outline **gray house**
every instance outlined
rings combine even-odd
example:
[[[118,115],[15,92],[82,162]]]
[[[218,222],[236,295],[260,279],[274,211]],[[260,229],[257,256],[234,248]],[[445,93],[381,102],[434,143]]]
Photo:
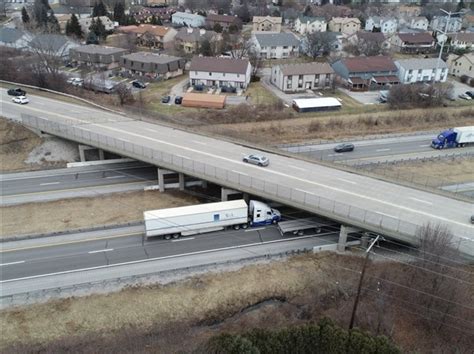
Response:
[[[271,83],[277,87],[282,91],[287,92],[303,92],[307,90],[331,88],[334,80],[334,71],[328,63],[313,62],[311,63],[291,64],[277,65],[272,67],[271,74]]]
[[[30,34],[14,28],[1,27],[0,30],[0,46],[3,46],[18,49],[25,49],[28,47],[28,43],[32,38]]]
[[[255,51],[260,57],[268,59],[279,59],[299,56],[300,41],[294,34],[290,33],[255,33],[252,39]]]
[[[45,56],[55,57],[62,60],[69,60],[69,54],[71,49],[79,46],[80,45],[70,40],[67,36],[63,35],[55,34],[37,34],[29,43],[29,50],[33,52],[38,52]]]
[[[126,49],[105,46],[95,45],[91,44],[77,47],[70,50],[70,58],[71,60],[84,65],[109,69],[112,69],[118,66],[121,56],[130,52]]]
[[[146,76],[152,79],[166,79],[177,76],[182,75],[185,67],[185,59],[177,57],[146,52],[138,52],[122,56],[120,60],[120,66],[122,67],[122,71],[132,75]]]

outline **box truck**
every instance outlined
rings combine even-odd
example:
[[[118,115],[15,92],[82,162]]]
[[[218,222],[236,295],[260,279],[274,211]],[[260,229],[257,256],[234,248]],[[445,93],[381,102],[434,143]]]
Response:
[[[278,223],[281,218],[280,212],[259,201],[251,200],[248,206],[245,200],[239,200],[202,204],[182,207],[145,211],[144,214],[146,237],[160,236],[166,239],[177,238],[181,236],[186,236],[232,228],[236,229]]]
[[[458,127],[443,131],[436,138],[432,140],[431,147],[437,149],[450,148],[459,147],[463,147],[474,143],[474,126],[469,126],[465,127]]]

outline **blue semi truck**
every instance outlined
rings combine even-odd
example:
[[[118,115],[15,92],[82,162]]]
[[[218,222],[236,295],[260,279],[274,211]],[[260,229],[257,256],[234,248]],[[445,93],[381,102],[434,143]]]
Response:
[[[465,127],[458,127],[443,131],[436,138],[432,140],[431,147],[437,149],[464,147],[474,143],[474,126],[469,126]]]

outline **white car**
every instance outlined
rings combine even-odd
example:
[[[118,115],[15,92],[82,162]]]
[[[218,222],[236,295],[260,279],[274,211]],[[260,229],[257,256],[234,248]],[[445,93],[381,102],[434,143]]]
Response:
[[[79,78],[71,78],[67,80],[67,84],[68,83],[74,86],[82,86],[84,80]]]
[[[269,159],[263,155],[251,154],[243,157],[243,162],[253,164],[260,166],[268,166],[269,164]]]
[[[29,100],[24,96],[18,96],[13,98],[12,97],[12,101],[15,103],[21,104],[25,104],[29,103]]]
[[[460,93],[459,98],[466,100],[470,100],[472,99],[468,94],[464,93],[462,94],[461,95]]]

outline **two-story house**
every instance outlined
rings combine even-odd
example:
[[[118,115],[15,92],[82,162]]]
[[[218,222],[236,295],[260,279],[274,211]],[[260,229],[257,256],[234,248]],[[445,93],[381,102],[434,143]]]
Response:
[[[448,69],[446,64],[443,60],[436,58],[416,58],[412,59],[401,59],[394,62],[398,69],[398,76],[401,83],[406,84],[436,82],[445,82],[448,74]]]
[[[167,79],[184,74],[183,73],[185,68],[185,60],[182,58],[148,52],[137,52],[121,56],[120,64],[122,71],[132,75],[141,76],[145,76],[151,79]]]
[[[208,14],[205,20],[205,24],[206,28],[211,29],[213,29],[216,24],[220,25],[224,30],[229,30],[229,27],[233,26],[235,29],[239,29],[242,27],[242,23],[240,19],[236,16],[223,15],[215,14]]]
[[[458,56],[460,55],[450,54],[448,57],[447,63],[449,68],[449,73],[454,76],[459,77],[463,76],[467,76],[474,79],[474,53],[470,52],[472,53],[467,53],[463,55]]]
[[[96,21],[97,22],[99,18],[106,30],[107,31],[113,31],[115,27],[113,21],[111,21],[109,17],[105,16],[98,16],[100,17],[91,18],[93,17],[85,18],[79,18],[78,20],[81,27],[82,31],[85,35],[89,33],[89,29],[92,23],[92,21]]]
[[[444,32],[458,32],[461,30],[462,26],[462,18],[460,17],[454,17],[448,18],[448,16],[434,16],[431,21],[430,24],[431,28],[433,31]]]
[[[240,89],[246,89],[250,82],[251,76],[251,63],[246,59],[223,58],[209,57],[202,57],[194,56],[191,62],[189,70],[189,82],[191,86],[201,85],[211,87],[232,87]]]
[[[392,36],[390,40],[392,48],[399,52],[406,53],[427,53],[432,52],[435,47],[435,40],[431,34],[427,32],[420,32],[418,33],[398,33]]]
[[[195,14],[184,12],[175,12],[172,16],[172,23],[173,25],[190,27],[204,27],[205,25],[205,17],[197,14]]]
[[[398,23],[396,19],[388,17],[370,16],[366,21],[365,30],[370,32],[377,31],[382,33],[387,34],[395,33],[398,28]]]
[[[70,60],[75,62],[80,65],[93,66],[91,67],[99,68],[112,69],[118,66],[121,56],[126,54],[129,52],[127,49],[96,45],[90,44],[92,45],[85,45],[70,49]]]
[[[255,32],[281,32],[282,18],[282,17],[260,16],[254,16],[253,19],[253,27],[252,31]]]
[[[254,50],[256,54],[263,58],[270,59],[279,59],[299,56],[299,52],[300,42],[293,33],[254,33],[252,39],[254,46]]]
[[[429,26],[429,22],[427,18],[423,16],[417,16],[419,17],[412,18],[409,24],[409,28],[423,31],[427,31]]]
[[[360,30],[361,26],[361,22],[358,18],[340,17],[334,17],[328,22],[328,27],[329,31],[342,33],[347,36],[351,35],[355,33]]]
[[[370,89],[385,89],[390,86],[398,84],[399,80],[397,74],[397,67],[391,58],[387,56],[373,56],[369,57],[359,57],[343,58],[338,60],[331,65],[333,69],[347,88],[356,91],[364,91]]]
[[[208,40],[211,44],[216,43],[222,40],[222,35],[213,31],[209,30],[194,28],[181,28],[178,32],[175,38],[175,44],[176,48],[181,50],[185,53],[198,53],[199,50],[203,41]]]
[[[454,33],[447,35],[450,40],[450,46],[456,49],[470,50],[474,49],[474,32],[461,32],[457,33]]]
[[[294,30],[304,36],[306,33],[323,32],[327,31],[327,23],[325,17],[315,17],[299,16],[295,21],[294,26]]]
[[[328,63],[313,62],[311,63],[289,64],[277,65],[272,67],[270,80],[272,84],[280,89],[281,91],[289,93],[296,92],[303,92],[307,90],[323,89],[332,87],[334,80],[334,71]]]
[[[129,26],[123,26],[119,27],[118,31],[122,33],[130,34],[130,33],[135,35],[137,44],[141,46],[160,49],[168,49],[174,47],[174,42],[177,32],[174,28],[170,27],[161,26],[148,24],[142,24],[138,26],[131,25]]]

